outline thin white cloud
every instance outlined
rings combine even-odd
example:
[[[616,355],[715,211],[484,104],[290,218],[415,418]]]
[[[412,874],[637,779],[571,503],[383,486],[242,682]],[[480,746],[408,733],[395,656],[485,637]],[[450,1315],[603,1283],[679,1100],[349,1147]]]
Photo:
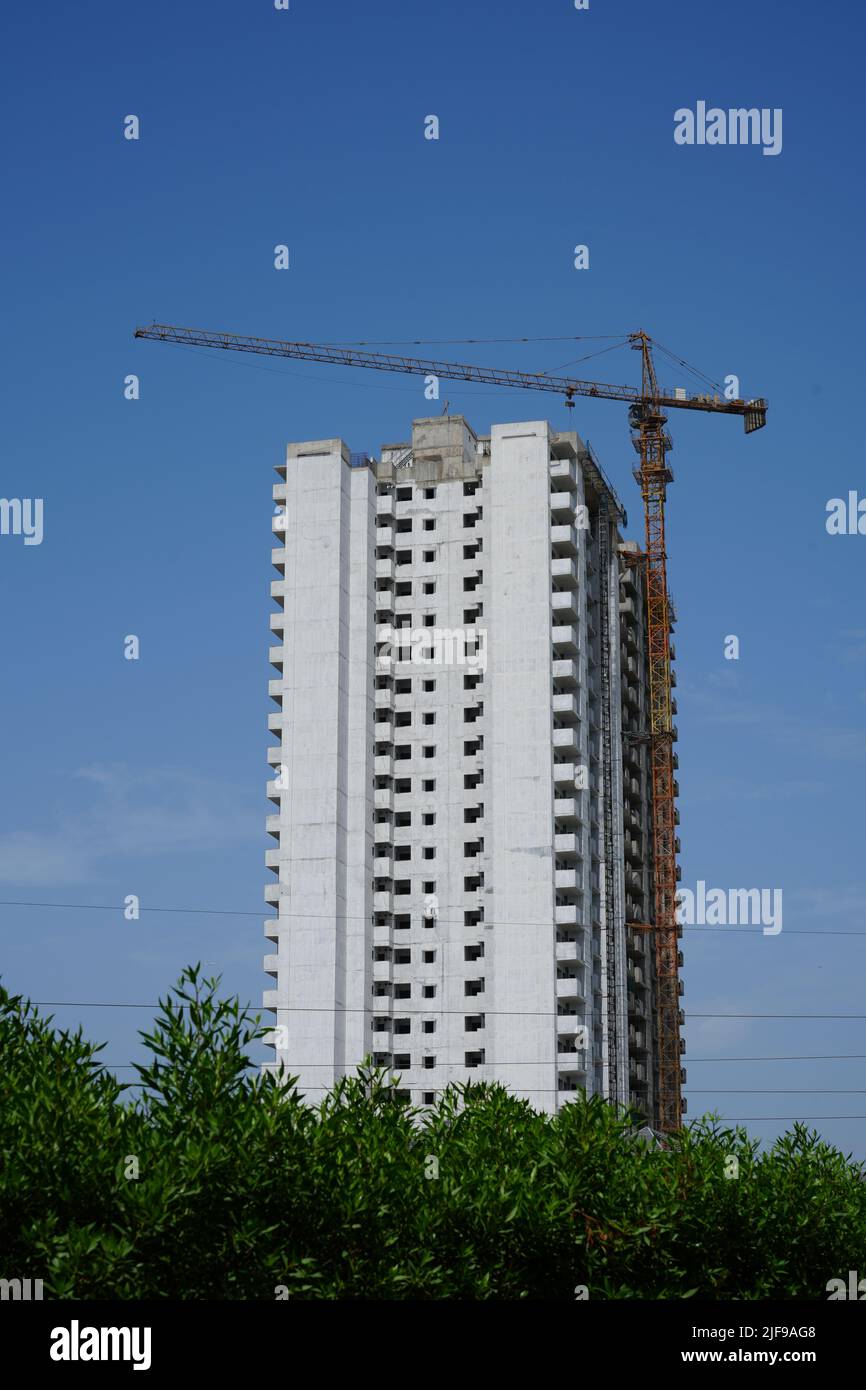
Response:
[[[707,784],[698,786],[690,790],[689,799],[692,804],[715,803],[723,799],[735,799],[740,802],[747,801],[769,801],[774,803],[800,796],[816,797],[826,792],[827,788],[824,784],[814,780],[792,780],[749,784],[742,779],[733,777],[714,778]]]
[[[852,664],[866,660],[866,628],[842,630],[838,635],[841,640],[841,647],[839,642],[833,644],[832,650],[846,664]]]
[[[24,828],[0,833],[0,882],[25,886],[80,885],[101,879],[106,861],[217,848],[248,838],[254,822],[239,809],[237,789],[186,771],[153,768],[140,773],[121,765],[83,767],[75,775],[85,794],[75,805],[70,778],[66,800],[58,807],[54,821],[43,830]]]
[[[866,887],[859,885],[842,886],[836,884],[821,887],[797,889],[790,891],[791,906],[804,918],[808,916],[818,919],[828,916],[849,920],[852,929],[866,929]]]
[[[760,703],[740,694],[737,679],[714,676],[706,680],[703,687],[685,687],[683,703],[699,725],[728,726],[760,726],[768,739],[785,746],[809,749],[813,753],[831,760],[850,760],[866,757],[866,728],[846,728],[839,724],[834,725],[829,718],[816,719],[814,710],[805,715],[782,707]]]

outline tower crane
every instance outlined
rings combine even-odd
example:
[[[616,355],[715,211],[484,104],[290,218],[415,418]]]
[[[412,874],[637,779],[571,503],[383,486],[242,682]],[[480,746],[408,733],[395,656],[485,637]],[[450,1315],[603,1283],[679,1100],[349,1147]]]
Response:
[[[676,919],[677,865],[670,633],[671,613],[667,581],[665,510],[667,485],[674,479],[666,458],[673,445],[666,429],[668,410],[679,409],[742,416],[746,434],[766,425],[767,400],[728,399],[714,392],[689,395],[682,387],[670,392],[659,387],[653,356],[654,340],[642,330],[628,335],[628,344],[641,356],[641,383],[639,388],[549,374],[486,367],[363,350],[347,345],[286,341],[155,324],[135,330],[135,337],[193,347],[217,349],[510,387],[559,393],[570,408],[577,396],[621,401],[629,405],[629,423],[639,464],[633,473],[641,488],[644,510],[644,565],[648,636],[649,726],[646,733],[651,775],[651,814],[653,866],[653,923],[626,925],[650,929],[655,938],[655,1019],[658,1043],[658,1127],[666,1133],[678,1129],[682,1121],[678,927]]]

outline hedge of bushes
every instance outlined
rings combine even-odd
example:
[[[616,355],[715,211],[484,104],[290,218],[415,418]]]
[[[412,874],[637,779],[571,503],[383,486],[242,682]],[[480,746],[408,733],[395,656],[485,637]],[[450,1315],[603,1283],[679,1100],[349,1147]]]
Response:
[[[826,1281],[866,1267],[866,1184],[862,1168],[799,1125],[763,1153],[745,1132],[708,1119],[691,1125],[659,1150],[636,1139],[633,1116],[617,1114],[599,1098],[577,1099],[556,1116],[538,1113],[496,1085],[455,1086],[430,1111],[414,1111],[396,1099],[385,1073],[362,1069],[313,1108],[293,1088],[251,1071],[248,1049],[267,1029],[193,966],[164,1001],[151,1031],[141,1034],[152,1060],[138,1068],[141,1087],[124,1087],[101,1065],[99,1047],[77,1033],[60,1032],[29,1003],[0,989],[0,1277],[43,1278],[46,1298],[175,1299],[626,1299],[631,1298],[826,1299]]]

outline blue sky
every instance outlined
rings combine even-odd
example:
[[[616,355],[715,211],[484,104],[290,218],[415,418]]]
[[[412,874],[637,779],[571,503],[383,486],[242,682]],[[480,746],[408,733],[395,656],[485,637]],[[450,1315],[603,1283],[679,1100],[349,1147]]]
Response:
[[[865,1088],[866,1020],[701,1018],[697,1014],[859,1014],[864,1008],[865,934],[866,928],[862,806],[866,740],[865,536],[828,536],[826,501],[866,487],[862,455],[862,8],[855,4],[593,1],[585,13],[566,0],[518,3],[293,0],[287,13],[265,0],[124,8],[97,0],[85,7],[21,7],[5,17],[6,236],[3,496],[44,499],[44,543],[0,536],[5,652],[0,893],[5,902],[116,904],[136,892],[144,906],[199,909],[124,920],[120,909],[1,907],[3,979],[37,1000],[131,1003],[156,1000],[189,960],[205,959],[243,999],[260,1000],[266,803],[271,484],[287,440],[342,435],[357,451],[407,437],[412,416],[428,413],[420,381],[300,364],[238,360],[132,340],[135,324],[158,321],[318,341],[549,337],[647,332],[717,379],[736,372],[745,394],[769,397],[769,428],[747,439],[738,421],[684,413],[671,420],[670,583],[676,600],[683,884],[782,888],[785,926],[778,937],[689,930],[685,937],[689,1115],[713,1108],[728,1116],[866,1116],[866,1095],[826,1093]],[[674,110],[697,103],[783,109],[783,151],[675,145]],[[634,536],[640,513],[624,407],[579,401],[572,424],[592,442],[629,508]],[[442,391],[481,433],[494,421],[568,417],[557,398],[450,384]],[[107,1059],[128,1065],[150,1011],[80,1006],[53,1011],[108,1042]],[[441,348],[442,355],[548,371],[601,345],[545,342]],[[818,1123],[828,1138],[866,1158],[866,1118]],[[570,370],[631,382],[637,359],[624,350]],[[846,1054],[846,1060],[731,1062],[701,1059]],[[122,659],[127,633],[140,636],[141,661]],[[273,269],[273,246],[290,246],[291,270]],[[123,400],[126,374],[140,375],[141,400]],[[590,270],[573,269],[575,244],[590,246]],[[764,1139],[786,1126],[758,1119],[747,1127]],[[139,115],[140,140],[123,139],[123,118]],[[726,635],[740,636],[740,660],[723,659]],[[427,114],[440,117],[440,140],[422,138]]]

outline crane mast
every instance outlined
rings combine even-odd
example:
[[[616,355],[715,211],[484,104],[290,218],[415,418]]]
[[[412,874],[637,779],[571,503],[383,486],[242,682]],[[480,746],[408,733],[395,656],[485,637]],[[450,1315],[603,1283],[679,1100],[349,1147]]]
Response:
[[[663,1132],[678,1129],[682,1121],[680,1024],[679,931],[676,919],[677,874],[675,828],[676,786],[674,776],[670,633],[671,618],[667,579],[665,508],[667,486],[673,477],[665,456],[672,443],[665,429],[667,417],[656,403],[658,390],[649,339],[641,333],[633,345],[642,353],[642,402],[631,406],[630,419],[640,463],[635,475],[641,489],[644,507],[649,706],[649,734],[655,954],[655,1018],[658,1048],[658,1123]]]
[[[655,938],[654,1001],[658,1059],[658,1128],[670,1133],[682,1123],[679,952],[680,929],[676,921],[677,849],[672,708],[671,607],[667,583],[665,512],[667,485],[674,479],[666,459],[672,444],[665,427],[669,408],[742,416],[747,434],[766,425],[767,402],[761,398],[750,401],[659,388],[652,352],[652,339],[642,331],[628,335],[630,346],[641,354],[641,388],[573,378],[374,352],[349,345],[286,341],[155,324],[135,330],[135,337],[195,346],[509,387],[557,392],[572,407],[576,396],[617,400],[630,404],[630,427],[640,466],[633,472],[642,492],[645,529],[643,558],[647,619],[649,726],[644,736],[650,754],[653,920],[650,924],[626,923],[629,927],[651,930]],[[613,981],[608,979],[609,1087],[617,1084],[616,1038]],[[608,973],[615,971],[615,949],[608,925]],[[605,785],[606,814],[611,789]]]

